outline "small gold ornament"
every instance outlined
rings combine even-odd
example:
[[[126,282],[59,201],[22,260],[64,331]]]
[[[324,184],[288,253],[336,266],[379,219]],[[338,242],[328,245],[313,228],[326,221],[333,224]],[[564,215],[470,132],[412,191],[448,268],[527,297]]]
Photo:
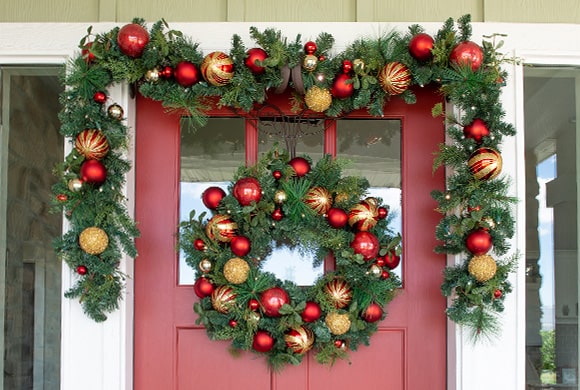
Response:
[[[232,284],[239,284],[243,283],[248,279],[250,268],[249,264],[244,260],[240,258],[236,257],[232,258],[225,263],[223,270],[224,277]]]
[[[105,251],[108,246],[109,241],[108,237],[106,233],[103,229],[96,227],[88,227],[82,231],[79,237],[79,244],[82,250],[89,254],[94,255],[98,255]]]
[[[257,312],[251,311],[246,314],[246,320],[248,323],[249,324],[253,325],[257,325],[257,324],[261,318],[259,313]]]
[[[355,59],[353,62],[353,66],[355,73],[360,75],[364,75],[365,64],[363,60],[361,59]]]
[[[468,271],[477,281],[481,282],[485,282],[489,280],[495,276],[497,269],[497,265],[494,259],[489,255],[481,255],[477,256],[474,256],[470,261],[468,265]]]
[[[202,259],[199,263],[198,265],[200,270],[204,273],[209,273],[212,269],[212,264],[210,260],[206,259]]]
[[[120,120],[123,118],[124,114],[123,108],[118,104],[114,103],[115,104],[110,105],[107,110],[109,116],[114,119]]]
[[[155,69],[148,70],[145,75],[145,79],[150,82],[156,82],[158,81],[160,76],[159,74],[159,70],[157,68],[153,68]]]
[[[350,319],[348,314],[342,314],[334,312],[328,314],[325,319],[325,323],[333,335],[341,335],[345,333],[350,329],[351,323]]]
[[[382,275],[382,268],[375,264],[374,264],[370,267],[369,271],[371,275],[378,278],[379,277]]]
[[[285,191],[283,190],[279,190],[275,192],[274,196],[274,200],[277,204],[281,204],[285,202],[287,199],[287,195]]]
[[[304,57],[303,62],[303,67],[306,71],[311,72],[315,70],[317,66],[318,62],[318,58],[311,54],[309,54]]]
[[[329,108],[332,102],[332,97],[331,93],[328,89],[324,89],[317,86],[312,86],[306,93],[304,98],[307,107],[311,110],[315,112],[323,112]]]
[[[74,179],[69,180],[68,185],[69,190],[73,192],[78,192],[82,189],[83,183],[81,179],[76,178]]]

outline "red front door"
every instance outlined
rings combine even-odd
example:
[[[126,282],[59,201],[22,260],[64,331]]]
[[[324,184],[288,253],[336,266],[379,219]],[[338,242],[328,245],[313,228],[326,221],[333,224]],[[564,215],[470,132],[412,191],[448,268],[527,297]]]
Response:
[[[386,107],[385,118],[398,118],[402,125],[402,202],[404,259],[402,272],[404,287],[389,306],[387,319],[381,323],[369,346],[350,353],[350,362],[340,361],[331,367],[318,365],[311,357],[306,357],[300,366],[292,366],[278,373],[269,372],[265,360],[252,353],[235,356],[230,353],[228,343],[209,340],[203,328],[195,324],[196,316],[191,308],[196,299],[191,285],[180,285],[178,281],[178,254],[176,250],[176,233],[179,220],[180,163],[180,118],[176,115],[166,115],[160,103],[139,97],[137,105],[136,154],[136,217],[142,234],[137,243],[139,255],[135,263],[135,335],[134,386],[135,390],[236,389],[310,390],[335,389],[444,390],[446,386],[446,334],[445,301],[439,290],[445,258],[432,252],[435,242],[434,228],[439,218],[429,192],[435,188],[442,188],[444,182],[442,170],[432,175],[432,155],[444,136],[442,120],[431,116],[431,107],[441,99],[432,89],[424,88],[417,91],[418,104],[408,105],[395,98]],[[257,153],[255,134],[246,134],[248,161],[253,161]],[[336,153],[336,142],[325,141],[326,152]]]

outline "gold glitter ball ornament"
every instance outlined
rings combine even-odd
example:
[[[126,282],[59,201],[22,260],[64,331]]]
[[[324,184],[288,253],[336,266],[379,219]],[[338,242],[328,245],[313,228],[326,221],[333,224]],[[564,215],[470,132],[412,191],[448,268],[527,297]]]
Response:
[[[325,317],[325,322],[332,334],[337,335],[341,335],[345,333],[350,329],[351,323],[350,319],[348,314],[342,314],[334,312],[335,313],[330,313]]]
[[[328,89],[324,89],[317,86],[312,86],[306,93],[304,98],[307,107],[311,110],[315,112],[323,112],[329,108],[332,102],[332,97],[331,93]]]
[[[477,256],[474,256],[470,261],[468,265],[468,271],[477,281],[481,282],[485,282],[489,280],[495,276],[497,269],[497,265],[494,259],[489,255],[481,255]]]
[[[227,261],[224,266],[223,271],[224,276],[229,283],[236,284],[240,284],[245,282],[248,278],[250,267],[248,263],[244,260],[238,257],[234,257]]]
[[[109,241],[108,237],[106,233],[103,229],[96,227],[88,227],[82,231],[79,237],[79,244],[82,250],[89,254],[94,255],[98,255],[105,251],[106,248],[108,247]]]

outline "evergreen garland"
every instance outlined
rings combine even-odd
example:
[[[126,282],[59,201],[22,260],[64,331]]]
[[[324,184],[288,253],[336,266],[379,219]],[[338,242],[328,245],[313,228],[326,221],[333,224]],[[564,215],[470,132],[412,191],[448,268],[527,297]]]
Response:
[[[94,93],[105,92],[114,83],[129,82],[143,95],[162,102],[168,110],[185,114],[194,128],[203,126],[207,120],[205,110],[213,104],[248,111],[267,99],[267,92],[283,84],[285,71],[292,71],[291,87],[297,87],[300,80],[306,92],[316,86],[329,91],[337,74],[344,73],[345,61],[353,61],[349,82],[354,86],[352,95],[341,99],[333,98],[324,115],[335,118],[356,109],[366,108],[371,115],[380,116],[391,98],[401,98],[411,105],[416,99],[410,88],[395,96],[381,86],[379,74],[388,62],[398,62],[408,69],[411,85],[423,86],[432,83],[439,85],[442,93],[458,110],[458,116],[447,115],[449,143],[441,146],[435,157],[434,168],[446,167],[449,171],[445,192],[432,191],[442,217],[434,233],[441,243],[435,250],[442,253],[464,254],[461,264],[445,269],[442,293],[452,299],[447,314],[453,321],[471,328],[476,336],[497,331],[497,314],[503,310],[503,301],[511,289],[508,277],[515,267],[517,257],[499,260],[496,274],[489,281],[479,281],[469,272],[468,265],[473,256],[466,247],[467,234],[475,229],[484,229],[490,233],[494,255],[503,256],[508,252],[514,224],[512,210],[516,200],[508,194],[509,178],[504,175],[488,180],[476,180],[466,164],[474,150],[483,147],[499,150],[504,136],[513,136],[516,130],[505,121],[499,97],[507,75],[500,65],[515,60],[500,53],[501,43],[495,43],[497,34],[482,42],[483,60],[478,69],[450,60],[453,49],[471,37],[470,16],[466,15],[455,21],[449,18],[434,36],[430,59],[418,60],[408,51],[411,40],[425,29],[415,24],[404,33],[393,31],[374,39],[357,39],[342,52],[331,55],[334,37],[322,32],[315,40],[316,71],[303,70],[304,46],[300,35],[290,41],[275,29],[250,29],[250,36],[268,55],[261,63],[266,71],[255,75],[245,64],[247,49],[238,34],[232,37],[229,53],[235,70],[229,83],[217,87],[202,80],[187,88],[178,84],[170,72],[183,60],[200,66],[205,57],[198,45],[179,31],[171,30],[164,19],[152,24],[148,31],[149,40],[140,56],[132,57],[124,54],[117,41],[120,28],[95,35],[90,27],[78,46],[83,51],[70,61],[63,76],[66,88],[62,95],[61,133],[73,142],[84,129],[99,129],[105,134],[110,150],[101,161],[107,173],[104,183],[77,185],[84,157],[75,147],[55,171],[59,180],[53,187],[55,209],[64,213],[69,222],[69,230],[54,242],[56,251],[80,276],[66,295],[80,300],[87,315],[97,321],[105,321],[107,313],[117,308],[125,277],[117,269],[123,252],[132,257],[136,255],[133,239],[139,235],[136,225],[129,216],[121,190],[130,164],[123,155],[128,142],[128,132],[121,114],[111,111],[112,106],[96,101]],[[195,307],[215,338],[231,338],[235,347],[247,348],[258,327],[257,323],[231,330],[223,317],[212,313],[211,303],[205,298]],[[352,321],[350,348],[368,341],[369,325],[360,323],[359,311],[370,302],[369,295],[362,294],[348,310]],[[104,229],[110,242],[102,253],[90,254],[79,245],[79,236],[84,229],[95,226]],[[345,184],[331,182],[330,177],[321,167],[309,176],[310,183],[289,180],[284,185],[284,191],[299,200],[303,190],[316,182],[331,188]],[[349,241],[348,235],[333,235],[300,238],[320,259],[328,249]],[[286,216],[272,233],[274,238],[287,236],[282,233],[304,223],[304,231],[311,232],[321,227],[321,221],[290,214]],[[242,303],[253,293],[278,282],[265,273],[246,286],[246,294],[239,292],[238,298]],[[477,141],[464,135],[464,127],[477,118],[486,123],[490,134]],[[298,325],[301,304],[283,308],[285,326]],[[276,184],[272,178],[257,175],[266,168],[259,165],[237,175],[257,177],[266,189]],[[249,231],[269,228],[267,212],[258,207]],[[306,297],[304,291],[281,284],[291,292],[292,302],[303,302],[307,297],[325,305],[322,294]],[[338,351],[325,344],[318,352],[321,361],[332,361]],[[327,327],[316,325],[314,331],[318,343],[332,339]],[[280,353],[274,355],[272,363],[298,361],[296,356]],[[347,187],[359,196],[366,183],[352,179]],[[303,95],[295,92],[293,104],[298,109],[308,108]],[[265,319],[258,324],[277,334],[281,331],[273,321]],[[245,214],[228,195],[221,206]],[[335,253],[338,267],[350,265],[350,257]],[[444,115],[442,104],[433,108],[433,115]],[[134,24],[147,28],[144,19],[133,19]],[[204,223],[192,217],[188,226]],[[333,163],[324,160],[328,169],[337,169]],[[245,309],[239,307],[235,313],[240,317]],[[258,248],[267,246],[256,237]],[[381,292],[379,302],[389,301]],[[373,292],[384,291],[373,285]],[[278,157],[268,163],[284,161]],[[159,77],[163,69],[170,71]],[[280,167],[287,178],[289,173]]]

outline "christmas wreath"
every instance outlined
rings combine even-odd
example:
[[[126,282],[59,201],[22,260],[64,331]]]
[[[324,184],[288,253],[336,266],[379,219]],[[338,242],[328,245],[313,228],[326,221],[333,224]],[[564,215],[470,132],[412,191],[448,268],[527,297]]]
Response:
[[[508,277],[515,267],[516,256],[497,261],[490,254],[503,257],[508,251],[514,223],[511,210],[516,200],[508,194],[509,178],[501,174],[500,146],[504,136],[515,135],[515,129],[503,120],[504,114],[498,97],[508,74],[500,68],[502,63],[515,61],[499,52],[498,34],[487,38],[481,44],[471,41],[470,16],[466,15],[455,22],[449,18],[433,37],[418,25],[412,25],[406,33],[393,31],[374,39],[357,39],[342,52],[333,53],[334,37],[322,32],[314,41],[302,42],[301,36],[290,42],[278,30],[250,28],[250,35],[257,45],[247,50],[239,35],[232,36],[230,52],[216,51],[204,55],[196,43],[161,20],[147,28],[142,18],[100,34],[93,34],[91,27],[80,41],[80,54],[70,61],[63,76],[61,131],[74,145],[64,162],[55,169],[59,181],[54,185],[54,204],[69,220],[67,232],[55,241],[55,250],[79,276],[65,296],[80,299],[86,314],[97,321],[106,320],[106,313],[117,309],[125,278],[118,268],[122,253],[136,256],[133,240],[139,233],[127,210],[122,190],[130,164],[122,155],[128,141],[123,108],[110,100],[106,89],[115,83],[129,83],[143,95],[162,102],[167,109],[187,116],[194,126],[203,126],[206,120],[205,109],[212,103],[246,112],[265,101],[269,93],[292,88],[294,106],[334,118],[359,108],[380,117],[389,99],[401,98],[412,105],[416,98],[409,87],[435,83],[457,110],[456,115],[446,114],[450,142],[440,146],[434,167],[446,167],[449,172],[445,191],[434,191],[433,195],[443,216],[435,233],[441,244],[435,251],[463,255],[459,265],[445,269],[442,293],[452,299],[447,313],[451,319],[472,329],[475,336],[497,330],[497,314],[503,311],[503,301],[511,289]],[[360,316],[354,314],[370,305],[372,297],[383,303],[387,298],[370,294],[353,298],[350,332],[366,337],[367,331],[358,332]],[[300,302],[303,292],[288,289],[290,302]],[[326,297],[317,296],[321,309],[328,313],[332,309]],[[247,340],[235,339],[240,346],[247,346],[254,335],[253,328],[245,332]],[[248,174],[266,188],[274,184],[256,174]],[[224,318],[208,314],[203,320],[210,325]],[[223,325],[220,330],[239,335],[241,330]],[[237,290],[236,301],[245,303],[249,297]],[[275,281],[263,275],[258,282],[274,286]],[[284,217],[276,226],[283,227],[296,219]],[[297,314],[302,308],[290,305],[283,308]],[[433,114],[443,116],[443,106],[433,107]],[[224,259],[220,256],[212,266],[222,269]],[[318,334],[318,342],[331,339],[330,335]],[[226,283],[214,274],[216,280],[205,278],[219,285]],[[200,307],[210,314],[207,298]],[[284,180],[289,178],[288,172],[280,167]],[[308,216],[302,223],[321,220]],[[206,241],[208,250],[216,246],[212,241]],[[359,342],[350,336],[351,348]],[[327,177],[321,173],[314,183]],[[305,179],[296,181],[307,187]],[[261,285],[249,290],[261,291]],[[235,209],[231,202],[224,207]],[[350,242],[343,235],[341,242]]]
[[[194,209],[189,220],[181,224],[180,244],[189,265],[198,270],[194,290],[201,300],[193,306],[211,339],[231,340],[234,348],[267,353],[269,363],[276,368],[288,363],[298,364],[307,351],[314,350],[318,362],[328,363],[346,355],[347,349],[356,350],[360,343],[368,344],[370,336],[377,330],[377,322],[385,317],[384,307],[394,296],[401,284],[397,275],[391,271],[400,261],[401,237],[388,228],[388,208],[381,205],[382,199],[367,196],[368,181],[360,177],[341,177],[343,162],[326,155],[313,168],[309,156],[290,158],[286,152],[275,150],[265,155],[255,167],[240,167],[228,189],[228,194],[219,187],[207,187],[202,196],[203,203],[213,212],[208,221],[204,212],[196,218]],[[274,274],[260,270],[262,261],[270,255],[273,248],[281,243],[312,254],[315,264],[321,264],[329,255],[334,258],[335,266],[317,279],[312,287],[300,287],[290,281],[279,280]]]

